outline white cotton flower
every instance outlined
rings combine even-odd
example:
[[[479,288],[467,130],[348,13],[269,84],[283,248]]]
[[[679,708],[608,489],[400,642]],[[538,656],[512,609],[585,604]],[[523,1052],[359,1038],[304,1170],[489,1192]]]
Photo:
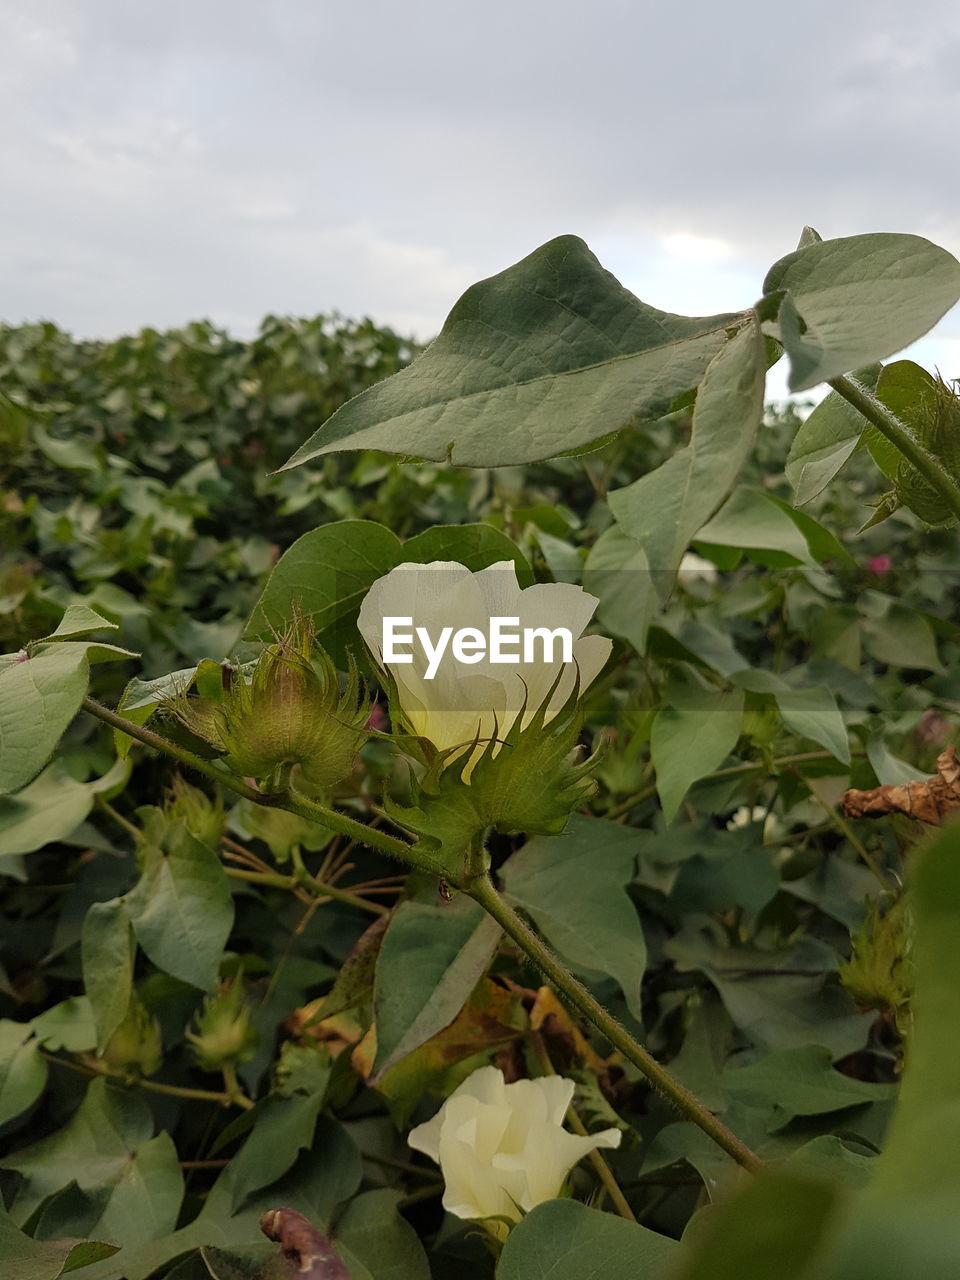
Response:
[[[715,564],[691,552],[687,552],[683,556],[678,567],[678,576],[681,581],[691,581],[702,580],[706,582],[712,582],[716,580],[717,574],[717,568]]]
[[[514,563],[506,560],[474,573],[459,563],[439,561],[427,564],[404,563],[373,583],[360,608],[357,626],[374,657],[395,679],[400,705],[412,731],[442,750],[473,741],[504,737],[523,710],[522,729],[547,699],[546,721],[554,717],[568,700],[577,679],[582,691],[596,678],[611,652],[612,641],[602,636],[582,636],[599,601],[580,587],[567,583],[539,584],[520,589]],[[491,618],[517,619],[520,632],[566,628],[572,636],[572,661],[564,662],[562,645],[537,643],[531,661],[525,661],[522,644],[517,650],[518,661],[494,663],[488,653],[458,662],[451,647],[432,672],[427,653],[417,642],[408,647],[412,663],[384,662],[384,618],[410,618],[406,633],[425,628],[436,645],[447,627],[457,631],[469,627],[489,637]],[[562,671],[556,690],[549,692]]]
[[[507,1084],[500,1069],[489,1066],[474,1071],[449,1097],[434,1118],[410,1131],[409,1145],[439,1163],[445,1183],[443,1208],[463,1219],[504,1218],[514,1223],[541,1202],[558,1197],[564,1181],[573,1166],[593,1149],[619,1147],[622,1133],[613,1127],[583,1138],[564,1129],[562,1124],[574,1092],[574,1082],[557,1075]]]

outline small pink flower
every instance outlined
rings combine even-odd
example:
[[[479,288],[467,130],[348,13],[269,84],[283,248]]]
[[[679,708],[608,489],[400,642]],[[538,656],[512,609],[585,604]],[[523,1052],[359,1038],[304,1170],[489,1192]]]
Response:
[[[891,570],[893,566],[892,558],[887,555],[879,555],[871,558],[869,562],[869,569],[871,573],[879,576]]]

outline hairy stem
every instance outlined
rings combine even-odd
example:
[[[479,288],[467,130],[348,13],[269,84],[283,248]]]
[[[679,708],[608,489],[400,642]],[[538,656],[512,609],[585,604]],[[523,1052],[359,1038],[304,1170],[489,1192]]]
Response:
[[[641,1072],[651,1085],[686,1118],[699,1127],[739,1164],[750,1171],[759,1171],[763,1162],[733,1133],[647,1052],[562,964],[523,921],[498,891],[488,875],[477,876],[463,885],[463,890],[476,901],[500,924],[504,931],[545,975],[565,1000],[603,1034],[612,1045]]]
[[[275,793],[263,793],[225,770],[170,741],[153,731],[129,721],[88,696],[82,700],[83,709],[113,728],[150,747],[167,755],[185,767],[197,772],[248,800],[264,807],[283,809],[396,858],[411,861],[411,847],[406,841],[365,825],[293,790]]]
[[[943,464],[920,440],[914,431],[899,418],[866,387],[849,374],[829,380],[829,385],[846,400],[901,452],[950,508],[956,517],[960,520],[960,485]]]

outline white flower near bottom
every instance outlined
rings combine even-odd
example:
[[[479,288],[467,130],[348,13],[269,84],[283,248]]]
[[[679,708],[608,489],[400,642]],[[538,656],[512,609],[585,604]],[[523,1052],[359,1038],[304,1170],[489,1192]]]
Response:
[[[445,1102],[435,1118],[411,1130],[408,1144],[439,1164],[445,1181],[444,1209],[463,1219],[503,1218],[513,1222],[540,1203],[558,1197],[566,1177],[575,1164],[594,1149],[619,1147],[622,1133],[613,1127],[583,1138],[562,1128],[574,1091],[574,1082],[556,1075],[506,1084],[501,1070],[488,1066],[474,1071]]]

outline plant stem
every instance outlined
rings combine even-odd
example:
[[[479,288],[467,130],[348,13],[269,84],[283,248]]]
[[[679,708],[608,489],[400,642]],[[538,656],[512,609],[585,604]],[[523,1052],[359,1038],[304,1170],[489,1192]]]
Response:
[[[245,1109],[252,1110],[255,1104],[245,1094],[238,1080],[235,1063],[227,1061],[222,1068],[222,1074],[226,1092],[231,1101]]]
[[[647,1052],[560,962],[523,921],[497,890],[487,873],[463,883],[462,890],[475,900],[500,924],[504,931],[545,975],[566,1001],[589,1021],[626,1058],[637,1067],[652,1086],[679,1111],[708,1135],[742,1167],[755,1172],[762,1168],[762,1161],[733,1133]]]
[[[294,846],[292,852],[294,868],[294,879],[314,895],[331,898],[371,914],[381,916],[389,914],[390,909],[380,904],[369,901],[348,891],[318,879],[311,874],[305,866],[298,847]]]
[[[185,1099],[215,1102],[221,1106],[236,1105],[248,1110],[254,1107],[253,1101],[242,1092],[238,1084],[235,1092],[223,1092],[171,1085],[135,1076],[113,1073],[59,1057],[41,1050],[39,1055],[50,1063],[81,1074],[90,1078],[103,1077],[121,1086],[140,1088],[147,1091]]]
[[[411,845],[401,839],[367,826],[297,792],[262,793],[242,780],[152,731],[129,721],[88,696],[82,700],[82,708],[113,728],[150,747],[167,755],[185,767],[201,774],[248,800],[263,807],[283,809],[394,857],[411,863]]]
[[[849,374],[829,380],[829,385],[846,400],[904,455],[953,512],[960,520],[960,485],[940,460],[920,440],[912,428],[902,421],[866,387]]]

